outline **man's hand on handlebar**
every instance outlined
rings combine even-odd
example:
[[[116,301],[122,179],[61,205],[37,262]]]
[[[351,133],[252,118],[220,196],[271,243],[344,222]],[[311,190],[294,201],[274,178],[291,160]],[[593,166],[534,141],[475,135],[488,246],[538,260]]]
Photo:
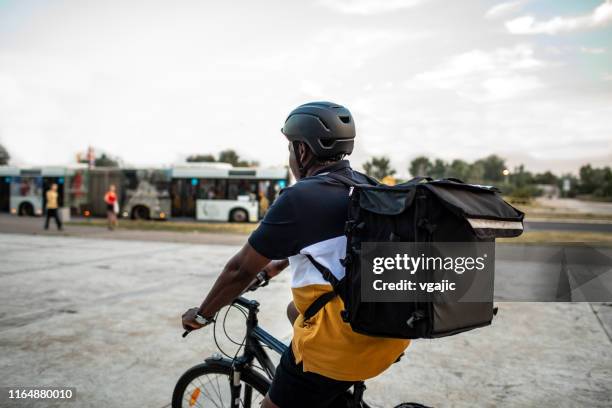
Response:
[[[199,310],[198,306],[193,308],[189,309],[182,315],[182,325],[185,330],[190,331],[199,329],[205,326],[199,323],[195,320]]]

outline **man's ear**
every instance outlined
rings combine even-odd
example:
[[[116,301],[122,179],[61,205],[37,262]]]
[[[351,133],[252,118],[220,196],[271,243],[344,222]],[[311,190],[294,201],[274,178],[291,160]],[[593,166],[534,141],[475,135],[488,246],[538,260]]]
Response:
[[[300,142],[298,146],[298,152],[300,160],[301,163],[305,163],[308,161],[310,152],[306,144],[302,142]]]

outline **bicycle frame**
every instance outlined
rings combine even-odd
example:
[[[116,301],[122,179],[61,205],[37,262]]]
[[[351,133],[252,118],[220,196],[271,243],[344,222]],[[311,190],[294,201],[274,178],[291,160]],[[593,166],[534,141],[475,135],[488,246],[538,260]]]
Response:
[[[257,360],[270,380],[274,377],[275,367],[262,344],[270,348],[279,354],[285,352],[288,346],[278,340],[258,325],[258,320],[257,316],[259,305],[257,301],[239,297],[233,302],[248,309],[246,325],[247,327],[244,353],[237,360],[244,364],[250,365],[255,360]]]
[[[241,408],[240,401],[241,387],[241,373],[245,368],[250,370],[254,359],[258,362],[270,381],[274,378],[275,367],[263,346],[263,344],[279,354],[282,354],[289,347],[267,332],[258,325],[257,313],[259,312],[259,303],[254,300],[250,300],[242,297],[238,297],[232,302],[248,310],[246,325],[247,327],[244,344],[244,350],[243,354],[235,359],[232,366],[233,372],[231,378],[231,388],[232,408]],[[347,400],[350,408],[372,408],[363,401],[362,397],[366,387],[363,382],[356,382],[353,387],[353,393],[347,392],[350,396]],[[250,407],[250,402],[252,394],[252,390],[250,387],[245,390],[245,397]]]

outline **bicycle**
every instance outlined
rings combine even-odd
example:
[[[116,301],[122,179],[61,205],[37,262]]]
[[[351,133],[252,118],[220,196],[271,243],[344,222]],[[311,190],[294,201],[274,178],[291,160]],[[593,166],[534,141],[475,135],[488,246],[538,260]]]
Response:
[[[237,343],[239,348],[234,357],[217,353],[208,358],[204,362],[189,369],[180,377],[175,387],[172,398],[172,408],[196,407],[237,408],[245,408],[258,407],[266,394],[274,376],[275,367],[265,349],[266,347],[280,355],[289,347],[258,326],[259,302],[240,296],[234,300],[228,309],[234,307],[239,309],[246,318],[246,333],[242,343]],[[366,386],[362,380],[354,384],[351,391],[347,391],[334,402],[333,408],[373,408],[362,400]],[[429,408],[423,405],[415,403],[402,403],[394,408]],[[222,352],[214,333],[217,348]],[[217,318],[212,328],[216,330]],[[185,331],[183,337],[190,333]],[[241,349],[243,354],[238,356]],[[223,323],[225,325],[226,312]]]

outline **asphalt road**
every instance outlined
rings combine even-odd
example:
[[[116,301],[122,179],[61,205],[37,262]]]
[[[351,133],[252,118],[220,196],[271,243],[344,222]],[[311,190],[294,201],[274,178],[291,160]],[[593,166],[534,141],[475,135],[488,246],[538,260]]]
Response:
[[[612,222],[601,223],[574,221],[561,222],[557,221],[526,221],[524,226],[526,231],[548,231],[552,230],[557,231],[568,231],[591,232],[612,233]]]

